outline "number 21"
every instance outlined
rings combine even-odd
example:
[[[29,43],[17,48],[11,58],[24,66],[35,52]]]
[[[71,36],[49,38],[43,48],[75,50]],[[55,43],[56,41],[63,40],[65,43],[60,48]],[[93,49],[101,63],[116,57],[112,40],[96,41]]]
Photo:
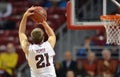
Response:
[[[49,57],[48,53],[43,54],[45,55],[39,54],[41,55],[36,55],[35,58],[36,61],[38,61],[36,64],[37,68],[41,68],[50,66]],[[44,62],[45,61],[47,62]]]

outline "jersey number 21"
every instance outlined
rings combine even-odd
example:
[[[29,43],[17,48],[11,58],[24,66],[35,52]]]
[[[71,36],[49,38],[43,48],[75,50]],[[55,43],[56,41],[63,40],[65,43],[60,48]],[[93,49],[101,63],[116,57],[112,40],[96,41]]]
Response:
[[[49,57],[48,53],[46,53],[44,54],[36,55],[35,58],[36,61],[38,61],[36,64],[37,68],[41,68],[50,66]],[[45,61],[46,61],[46,62],[45,63]]]

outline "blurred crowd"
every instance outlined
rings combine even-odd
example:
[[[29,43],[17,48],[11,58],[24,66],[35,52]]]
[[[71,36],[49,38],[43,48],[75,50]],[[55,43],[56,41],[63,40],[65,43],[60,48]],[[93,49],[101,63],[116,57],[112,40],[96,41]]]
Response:
[[[112,45],[113,47],[108,47],[111,46],[111,45],[106,45],[105,42],[106,37],[105,36],[105,32],[103,31],[98,31],[97,30],[96,35],[95,35],[91,37],[85,37],[84,40],[83,44],[79,45],[82,46],[76,53],[77,58],[74,60],[73,61],[73,56],[72,58],[74,52],[72,51],[66,51],[64,54],[64,61],[56,63],[55,65],[56,69],[57,77],[119,77],[120,75],[120,68],[119,68],[120,66],[118,56],[119,58],[118,54],[119,54],[118,52],[116,56],[114,53],[116,53],[118,51],[116,47],[115,49],[114,45]],[[103,46],[105,47],[98,49],[94,47],[100,47]],[[116,58],[112,57],[115,56]],[[99,55],[98,53],[99,51]]]
[[[87,59],[81,60],[72,60],[72,53],[70,51],[66,51],[64,54],[64,61],[63,61],[59,63],[59,62],[55,64],[56,71],[57,75],[57,77],[119,77],[120,73],[119,63],[118,60],[114,59],[112,59],[110,50],[109,49],[105,49],[101,51],[102,57],[102,59],[97,59],[95,53],[91,51],[87,53],[86,58]]]
[[[6,47],[6,52],[0,54],[0,77],[12,77],[14,74],[14,70],[16,67],[18,60],[18,54],[16,52],[14,45],[12,43],[8,43]]]
[[[40,6],[45,7],[45,9],[49,11],[47,11],[51,16],[51,19],[50,16],[48,17],[48,22],[50,23],[52,22],[50,22],[54,17],[55,18],[57,19],[58,17],[59,19],[59,15],[57,14],[56,14],[55,10],[58,11],[56,10],[57,8],[59,13],[61,11],[58,10],[60,9],[65,10],[67,3],[68,0],[16,0],[18,1],[14,0],[0,0],[0,29],[8,30],[15,29],[17,23],[21,18],[23,14],[28,7],[35,6]],[[60,15],[62,18],[65,14],[64,13],[62,10],[63,13],[60,14],[64,14],[62,16]],[[62,22],[58,21],[61,23],[64,23]],[[52,8],[49,10],[47,9]],[[50,19],[50,21],[49,21],[49,17]],[[54,12],[54,15],[52,15],[53,14]],[[50,14],[51,12],[52,14]]]
[[[119,61],[118,59],[113,59],[111,53],[112,55],[111,50],[110,50],[106,48],[101,51],[102,58],[101,56],[101,58],[97,58],[96,53],[93,51],[89,49],[88,48],[85,52],[84,50],[85,54],[86,55],[82,55],[86,57],[85,58],[81,58],[73,60],[72,55],[73,55],[71,51],[66,51],[64,54],[64,60],[60,62],[55,62],[55,68],[57,76],[58,77],[119,77],[120,75],[120,70],[119,72],[120,68]],[[16,72],[15,72],[18,62],[18,53],[17,55],[15,47],[13,43],[8,43],[6,46],[6,52],[1,53],[0,56],[0,77],[17,77],[15,76]],[[85,47],[87,46],[86,44]],[[88,40],[88,38],[86,39]],[[88,41],[86,42],[88,43]],[[80,54],[79,56],[81,56]]]

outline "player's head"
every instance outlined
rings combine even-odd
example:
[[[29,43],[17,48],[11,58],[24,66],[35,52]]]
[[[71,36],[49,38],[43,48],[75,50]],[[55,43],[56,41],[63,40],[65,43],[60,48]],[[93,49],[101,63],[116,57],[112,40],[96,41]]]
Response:
[[[41,43],[42,42],[44,38],[44,34],[43,30],[39,28],[36,28],[32,30],[31,35],[32,41],[35,43]]]

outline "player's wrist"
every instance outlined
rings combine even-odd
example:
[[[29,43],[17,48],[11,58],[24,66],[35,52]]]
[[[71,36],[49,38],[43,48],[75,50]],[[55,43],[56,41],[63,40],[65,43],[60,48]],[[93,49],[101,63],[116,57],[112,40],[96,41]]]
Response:
[[[26,13],[22,16],[24,17],[28,17],[28,15]]]
[[[23,18],[27,18],[26,19],[29,17],[27,16],[29,15],[25,14],[24,13]]]
[[[43,26],[44,25],[48,23],[45,21],[42,22]]]

